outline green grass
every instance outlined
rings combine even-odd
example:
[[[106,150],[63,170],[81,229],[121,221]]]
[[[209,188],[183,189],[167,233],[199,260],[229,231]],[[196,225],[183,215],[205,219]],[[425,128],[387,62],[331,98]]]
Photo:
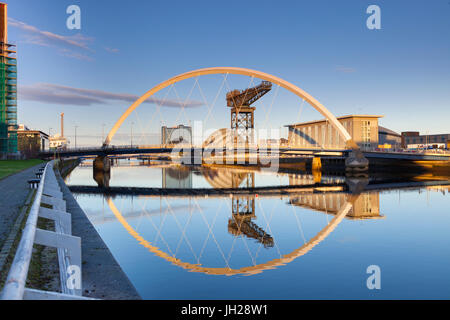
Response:
[[[43,163],[43,161],[39,159],[31,159],[27,160],[0,160],[0,180],[12,174],[19,172],[23,170],[41,163]]]

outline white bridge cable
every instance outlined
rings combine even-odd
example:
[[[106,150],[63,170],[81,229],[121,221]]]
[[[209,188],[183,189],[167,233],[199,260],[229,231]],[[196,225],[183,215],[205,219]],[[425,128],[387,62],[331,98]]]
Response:
[[[186,222],[182,231],[182,236],[179,241],[177,247],[175,251],[175,254],[178,254],[178,251],[181,245],[184,236],[187,242],[186,231],[188,226],[190,225],[192,218],[193,211],[192,210],[190,202],[189,205],[189,214],[188,221]],[[199,259],[195,253],[189,241],[189,244],[188,244],[194,256],[197,260],[198,261]]]
[[[174,257],[175,257],[178,252],[179,246],[183,239],[185,240],[191,251],[195,259],[197,260],[197,255],[196,255],[190,242],[185,233],[186,227],[189,224],[192,217],[192,210],[190,210],[190,216],[187,221],[184,230],[181,226],[169,202],[168,202],[166,196],[164,199],[166,203],[170,213],[175,221],[179,230],[181,234],[178,246],[175,250]]]
[[[198,75],[195,79],[195,81],[190,91],[181,107],[181,109],[177,116],[176,120],[175,118],[175,123],[177,123],[180,118],[182,113],[184,113],[186,119],[189,124],[189,119],[185,111],[185,107],[187,104],[195,88],[198,81]],[[174,85],[174,91],[177,97],[180,101],[182,101],[175,87]]]
[[[199,90],[203,100],[207,107],[208,111],[203,122],[206,126],[209,116],[211,115],[215,125],[218,129],[221,125],[217,122],[217,120],[212,113],[212,111],[216,104],[218,98],[224,87],[226,80],[228,76],[228,73],[226,73],[220,87],[219,88],[214,99],[212,104],[208,104],[207,100],[201,87],[199,81],[198,84]]]
[[[266,115],[264,123],[263,128],[267,128],[266,127],[269,121],[269,116],[272,110],[273,106],[273,105],[275,101],[278,96],[280,86],[278,85],[277,84],[277,88],[273,97],[272,100],[271,104],[270,104],[268,112],[266,112]]]
[[[264,210],[262,214],[266,223],[266,226],[262,228],[269,231],[271,236],[274,237],[274,235],[270,229],[270,225],[269,224],[272,219],[273,214],[275,206],[274,204],[271,211],[271,216],[270,221],[267,221],[267,219],[264,213]],[[263,246],[263,243],[261,242],[257,250],[255,256],[255,260],[258,256],[260,251]],[[274,243],[280,256],[281,258],[281,253],[278,247],[276,242],[274,240]],[[261,207],[259,198],[257,198],[258,205]]]
[[[195,205],[196,205],[199,210],[204,221],[207,226],[207,227],[211,233],[211,234],[216,245],[225,262],[227,267],[230,268],[229,262],[225,256],[223,251],[215,236],[211,226],[210,225],[204,215],[203,209],[199,206],[197,199],[198,198],[194,198]]]
[[[174,85],[173,83],[168,89],[163,99],[164,100],[157,100],[156,105],[156,109],[147,125],[142,129],[141,134],[141,142],[143,137],[144,138],[144,142],[149,142],[149,141],[145,134],[147,129],[150,131],[150,128],[152,125],[156,115],[159,114],[160,118],[160,120],[163,124],[164,121],[163,116],[160,109],[161,109],[162,104],[163,106],[167,100],[167,98],[172,89]],[[138,119],[138,121],[140,124],[141,128],[143,127],[140,120],[141,117],[138,116],[137,111],[138,107],[134,111],[137,113],[135,114]]]
[[[298,229],[299,229],[301,235],[305,245],[307,241],[305,236],[304,233],[301,222],[293,205],[291,203],[290,208],[291,206],[291,210],[296,220]]]
[[[151,216],[147,211],[145,208],[145,204],[148,202],[147,198],[143,205],[141,205],[141,209],[152,225],[156,233],[156,234],[153,242],[156,247],[159,237],[166,246],[170,254],[170,255],[174,256],[174,255],[169,245],[163,236],[162,237],[161,229],[163,226],[168,215],[167,213],[168,209],[167,207],[161,220],[159,228],[155,225]]]
[[[268,220],[266,216],[265,211],[261,205],[259,200],[257,203],[258,203],[260,209],[265,221],[266,221],[266,225],[265,230],[269,230],[268,231],[272,236],[273,234],[273,233],[270,226],[270,223],[273,217],[273,215],[275,208],[279,208],[274,204],[272,207],[271,213],[270,216],[270,220]],[[274,241],[274,244],[280,257],[281,259],[282,257],[282,255],[280,250],[278,246],[276,241]]]
[[[197,262],[200,264],[200,260],[203,255],[204,249],[205,249],[210,236],[212,233],[212,228],[214,228],[219,212],[223,205],[223,201],[220,201],[221,203],[217,210],[214,218],[212,222],[212,226],[211,229],[209,229],[207,236],[204,242],[201,250],[199,254],[199,257]]]
[[[304,107],[305,99],[302,99],[301,106],[300,104],[299,113],[298,111],[296,122],[298,123],[300,121],[302,112]]]

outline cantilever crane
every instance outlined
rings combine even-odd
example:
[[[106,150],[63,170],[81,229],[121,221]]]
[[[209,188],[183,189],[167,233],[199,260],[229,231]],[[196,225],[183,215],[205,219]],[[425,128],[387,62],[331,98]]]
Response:
[[[231,107],[231,128],[236,130],[238,134],[244,133],[241,131],[246,131],[254,128],[254,113],[255,107],[251,107],[251,105],[271,90],[272,86],[272,83],[268,81],[262,81],[260,85],[242,90],[234,90],[227,93],[226,98],[228,107]]]

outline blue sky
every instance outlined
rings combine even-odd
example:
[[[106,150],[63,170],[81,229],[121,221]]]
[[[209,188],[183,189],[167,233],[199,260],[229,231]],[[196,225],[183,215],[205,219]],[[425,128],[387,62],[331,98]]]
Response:
[[[65,112],[66,133],[70,136],[78,125],[79,144],[100,143],[103,127],[106,132],[137,96],[141,95],[158,83],[180,73],[198,68],[216,66],[246,67],[270,73],[292,82],[311,94],[336,115],[359,113],[385,115],[380,124],[396,131],[416,130],[432,133],[450,133],[450,0],[420,1],[238,1],[183,1],[47,0],[8,0],[9,28],[9,40],[18,44],[19,96],[19,122],[47,132],[51,126],[53,134],[59,129],[59,112]],[[273,127],[279,127],[293,122],[292,114],[299,108],[294,99],[282,96],[274,102],[274,112],[270,117]],[[75,3],[81,7],[81,30],[69,30],[66,26],[66,7]],[[381,7],[381,30],[369,30],[366,26],[366,9],[372,3]],[[154,111],[154,103],[141,106],[143,123]],[[229,114],[225,107],[214,110],[216,117],[225,119]],[[161,107],[164,117],[171,118],[175,108]],[[217,90],[202,80],[212,97]],[[316,113],[305,117],[317,119],[321,116]],[[128,121],[122,130],[126,134],[130,125]]]

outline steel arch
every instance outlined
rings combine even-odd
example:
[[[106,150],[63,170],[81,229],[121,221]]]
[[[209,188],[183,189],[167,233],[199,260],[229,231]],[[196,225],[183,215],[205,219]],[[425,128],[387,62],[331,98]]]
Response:
[[[274,83],[288,90],[305,100],[324,116],[339,133],[346,143],[346,146],[357,151],[359,148],[353,140],[348,132],[330,111],[312,96],[300,88],[291,83],[280,78],[263,72],[245,68],[231,67],[211,67],[190,71],[171,78],[157,85],[143,95],[132,104],[122,115],[114,125],[110,131],[104,143],[105,146],[109,145],[117,131],[132,112],[141,104],[150,97],[159,91],[175,83],[191,78],[203,75],[220,74],[235,74],[254,77]]]

